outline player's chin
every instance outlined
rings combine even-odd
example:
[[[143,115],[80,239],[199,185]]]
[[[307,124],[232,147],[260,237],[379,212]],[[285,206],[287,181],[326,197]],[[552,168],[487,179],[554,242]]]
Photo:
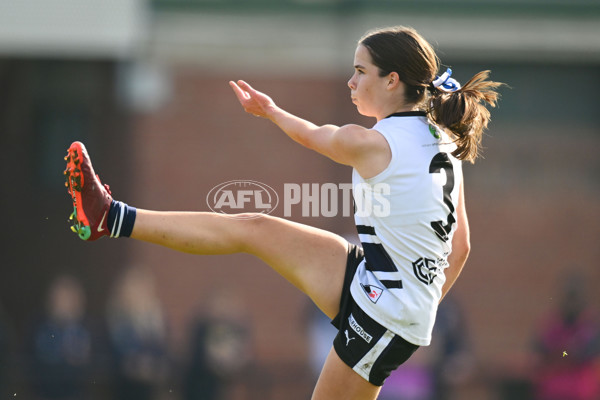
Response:
[[[357,103],[357,110],[360,115],[368,117],[372,117],[373,115],[373,114],[364,109],[359,105]]]
[[[355,100],[353,100],[354,105],[355,104],[357,111],[360,115],[365,115],[364,111],[359,103]]]

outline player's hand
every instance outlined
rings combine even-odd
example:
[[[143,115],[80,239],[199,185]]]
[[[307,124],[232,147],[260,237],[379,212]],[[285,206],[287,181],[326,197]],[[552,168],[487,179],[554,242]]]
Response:
[[[239,79],[237,82],[230,81],[229,83],[245,111],[256,116],[268,118],[269,114],[275,107],[273,100],[267,95],[252,88],[249,84]]]

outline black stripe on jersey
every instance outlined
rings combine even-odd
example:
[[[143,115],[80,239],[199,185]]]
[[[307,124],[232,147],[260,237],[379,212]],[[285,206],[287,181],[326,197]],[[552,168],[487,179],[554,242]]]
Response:
[[[385,250],[381,244],[370,243],[362,242],[363,249],[365,254],[366,264],[367,269],[371,271],[397,272],[398,270],[393,261],[389,255]]]
[[[376,235],[374,227],[365,225],[358,225],[356,226],[358,234],[363,234]]]
[[[397,272],[398,269],[392,259],[384,248],[382,244],[378,243],[373,243],[361,242],[365,256],[366,264],[366,269],[370,271],[391,272]],[[389,289],[403,289],[402,280],[381,280],[382,285]],[[357,225],[357,230],[359,234],[366,234],[376,236],[375,229],[374,227],[365,225]]]
[[[382,280],[380,281],[386,288],[391,289],[402,289],[403,287],[402,281],[400,280],[396,281],[392,280]]]

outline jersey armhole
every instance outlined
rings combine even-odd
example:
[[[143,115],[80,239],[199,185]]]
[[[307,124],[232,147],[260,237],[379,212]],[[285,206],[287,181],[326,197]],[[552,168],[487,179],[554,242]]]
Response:
[[[375,127],[371,129],[382,135],[381,136],[385,139],[387,143],[391,153],[391,157],[389,162],[387,166],[380,172],[374,176],[370,178],[366,179],[363,178],[364,181],[371,184],[376,183],[386,178],[389,174],[395,161],[397,156],[396,154],[396,150],[389,138],[379,130]]]

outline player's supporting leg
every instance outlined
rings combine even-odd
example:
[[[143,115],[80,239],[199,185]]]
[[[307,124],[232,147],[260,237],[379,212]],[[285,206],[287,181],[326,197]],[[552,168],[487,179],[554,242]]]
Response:
[[[179,251],[197,254],[228,254],[241,252],[251,254],[261,259],[277,272],[309,296],[322,311],[332,319],[338,312],[346,265],[348,245],[346,240],[339,236],[323,230],[271,216],[258,214],[244,214],[236,216],[199,212],[159,212],[138,209],[134,228],[131,235],[132,238],[165,246]]]
[[[312,400],[372,400],[376,399],[382,387],[371,384],[360,376],[340,359],[333,348],[332,348],[326,360],[313,393]]]

